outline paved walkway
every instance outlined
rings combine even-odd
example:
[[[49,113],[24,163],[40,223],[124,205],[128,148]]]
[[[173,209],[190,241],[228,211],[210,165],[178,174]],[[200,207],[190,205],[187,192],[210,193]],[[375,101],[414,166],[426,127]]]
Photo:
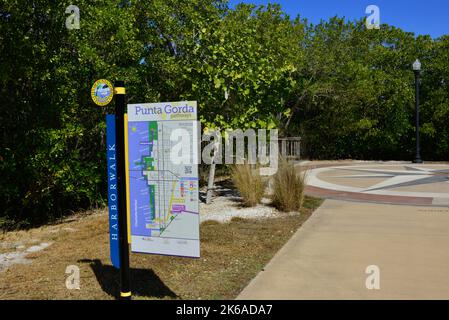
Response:
[[[309,170],[307,174],[308,180],[307,194],[320,197],[367,202],[435,206],[449,206],[449,164],[412,164],[408,162],[351,162],[322,165],[314,162],[308,165]]]
[[[369,202],[328,199],[294,235],[265,268],[241,293],[237,299],[449,299],[449,206],[434,203],[434,198],[443,199],[446,195],[441,192],[449,183],[445,179],[433,179],[433,174],[428,174],[432,176],[428,183],[414,185],[392,185],[391,182],[398,184],[404,183],[403,178],[388,181],[386,191],[393,191],[432,193],[426,197],[432,199],[429,205],[399,205],[375,203],[375,198]],[[366,273],[367,266],[378,266],[380,289],[367,290],[366,282],[370,274]],[[375,184],[382,187],[381,182],[390,177],[382,177],[363,183],[363,179],[356,177],[357,186],[349,186],[368,191]],[[442,177],[446,169],[426,166],[430,170],[438,169]],[[402,196],[414,198],[424,198],[417,194]],[[432,189],[431,183],[439,184],[439,190]],[[337,183],[352,184],[343,178]],[[402,167],[393,170],[403,171]],[[341,173],[334,172],[341,177]],[[436,198],[434,193],[439,193]]]

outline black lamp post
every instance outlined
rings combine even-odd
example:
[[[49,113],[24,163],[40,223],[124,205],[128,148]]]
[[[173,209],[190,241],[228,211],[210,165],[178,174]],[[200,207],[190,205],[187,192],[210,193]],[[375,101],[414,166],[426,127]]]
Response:
[[[423,163],[423,160],[421,159],[420,150],[420,127],[419,106],[419,81],[421,69],[421,64],[419,60],[417,59],[413,64],[413,70],[415,74],[415,103],[416,123],[415,121],[416,129],[416,155],[414,161],[413,159],[413,163]]]

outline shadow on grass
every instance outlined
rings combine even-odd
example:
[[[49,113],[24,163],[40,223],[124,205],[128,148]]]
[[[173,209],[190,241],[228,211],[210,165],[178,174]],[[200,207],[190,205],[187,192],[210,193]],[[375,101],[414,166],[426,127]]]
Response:
[[[130,268],[131,287],[133,295],[137,295],[141,297],[154,298],[162,298],[166,297],[173,298],[179,298],[171,289],[167,287],[157,275],[150,269],[142,269]],[[120,278],[119,270],[110,265],[105,265],[98,259],[93,260],[87,259],[78,260],[79,263],[89,263],[103,291],[108,294],[115,297],[117,299],[119,298],[120,284],[119,280]]]
[[[214,189],[213,193],[212,200],[217,198],[222,197],[226,198],[235,203],[241,208],[242,200],[238,191],[235,187],[230,179],[219,181],[214,183]],[[200,201],[206,204],[207,191],[200,191],[199,194]]]

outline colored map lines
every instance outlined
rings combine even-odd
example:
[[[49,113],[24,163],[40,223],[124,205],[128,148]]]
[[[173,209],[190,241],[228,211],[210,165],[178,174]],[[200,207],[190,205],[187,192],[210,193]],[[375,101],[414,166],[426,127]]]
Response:
[[[189,201],[198,201],[197,197],[193,196],[197,193],[198,183],[197,178],[188,179],[173,171],[180,168],[172,165],[167,151],[170,147],[170,141],[169,136],[172,128],[164,128],[164,124],[153,121],[148,121],[148,140],[141,141],[139,145],[148,147],[147,152],[142,155],[140,163],[142,175],[147,183],[148,191],[148,197],[147,210],[144,211],[145,223],[145,228],[148,229],[149,236],[156,237],[162,237],[165,231],[178,216],[183,213],[198,214],[197,212],[186,209],[186,197],[190,197]]]
[[[171,160],[171,155],[176,146],[184,146],[183,149],[191,159],[197,159],[197,149],[193,147],[198,145],[197,103],[193,101],[189,101],[149,104],[128,104],[128,125],[130,200],[131,249],[133,252],[194,257],[200,257],[198,174],[198,166],[196,160],[186,164]],[[185,148],[187,137],[192,150]],[[177,114],[165,112],[177,109]],[[148,110],[160,110],[157,112],[142,112]],[[179,135],[181,129],[183,134]]]

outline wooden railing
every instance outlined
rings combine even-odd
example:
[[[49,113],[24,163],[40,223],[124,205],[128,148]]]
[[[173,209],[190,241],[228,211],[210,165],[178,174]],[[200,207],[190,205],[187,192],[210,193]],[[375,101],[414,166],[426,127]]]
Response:
[[[281,156],[287,159],[294,159],[299,160],[301,155],[301,138],[299,137],[287,137],[285,138],[278,138],[279,146],[279,152]]]

